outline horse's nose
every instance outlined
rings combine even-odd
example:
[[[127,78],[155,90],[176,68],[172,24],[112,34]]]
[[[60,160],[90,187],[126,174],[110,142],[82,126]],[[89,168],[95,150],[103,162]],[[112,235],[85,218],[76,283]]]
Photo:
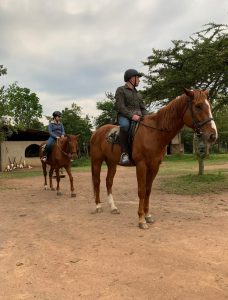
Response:
[[[211,134],[209,138],[211,143],[214,143],[216,140],[216,136],[213,132],[213,134]]]
[[[76,152],[74,153],[72,153],[72,157],[73,159],[77,159],[77,157],[78,157]]]

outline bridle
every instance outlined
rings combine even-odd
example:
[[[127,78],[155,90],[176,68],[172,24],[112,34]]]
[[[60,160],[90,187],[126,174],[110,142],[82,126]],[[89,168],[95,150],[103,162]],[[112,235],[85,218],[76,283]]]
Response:
[[[75,152],[72,152],[72,148],[70,143],[69,141],[69,137],[67,136],[66,135],[67,139],[67,149],[66,153],[59,145],[58,140],[57,138],[56,144],[59,149],[63,155],[68,156],[66,157],[71,158]]]
[[[200,130],[200,128],[209,122],[213,120],[215,120],[211,117],[207,118],[207,119],[200,122],[196,120],[193,110],[193,105],[192,103],[193,97],[188,96],[188,100],[187,105],[184,111],[183,115],[182,119],[183,118],[188,108],[189,108],[191,114],[193,125],[193,129],[197,136],[201,136],[202,134],[202,132]],[[143,117],[142,117],[139,122],[139,124],[149,128],[154,129],[160,131],[170,132],[170,130],[163,128],[157,128],[150,125],[144,123],[143,121]]]
[[[196,120],[193,110],[193,107],[192,102],[193,98],[191,97],[189,97],[188,100],[188,104],[185,111],[183,115],[185,114],[188,108],[189,108],[191,114],[193,125],[194,132],[195,132],[197,136],[201,136],[202,135],[202,131],[201,133],[200,128],[209,122],[213,120],[215,120],[211,117],[207,118],[207,119],[200,122]]]

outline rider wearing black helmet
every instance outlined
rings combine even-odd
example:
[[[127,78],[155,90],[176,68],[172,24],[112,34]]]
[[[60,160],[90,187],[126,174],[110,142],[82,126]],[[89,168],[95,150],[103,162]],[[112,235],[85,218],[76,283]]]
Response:
[[[140,78],[143,74],[134,69],[129,69],[125,71],[124,76],[125,85],[117,88],[115,95],[116,103],[115,103],[118,116],[117,114],[118,123],[120,126],[120,140],[121,152],[120,165],[130,165],[129,153],[128,136],[131,121],[139,121],[141,117],[147,113],[146,109],[141,96],[136,89],[140,82]]]
[[[59,139],[60,137],[64,137],[65,133],[64,127],[60,120],[62,114],[58,111],[54,111],[52,115],[53,117],[53,119],[48,126],[48,130],[50,135],[47,142],[46,146],[43,152],[43,157],[40,159],[45,162],[47,160],[47,156],[50,154],[52,147],[58,138]]]
[[[54,119],[56,117],[61,117],[61,115],[62,115],[60,111],[54,111],[52,115]]]

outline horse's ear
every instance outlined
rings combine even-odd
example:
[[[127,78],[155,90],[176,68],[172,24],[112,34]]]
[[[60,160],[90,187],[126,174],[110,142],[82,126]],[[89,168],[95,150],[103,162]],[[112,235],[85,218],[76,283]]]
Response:
[[[208,99],[209,95],[209,90],[204,90],[204,92]]]
[[[189,89],[183,88],[184,91],[187,96],[192,97],[194,96],[194,92],[193,91]]]

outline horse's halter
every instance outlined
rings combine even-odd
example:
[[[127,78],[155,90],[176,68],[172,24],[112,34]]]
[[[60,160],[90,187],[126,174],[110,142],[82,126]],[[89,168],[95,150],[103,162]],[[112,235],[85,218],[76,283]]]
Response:
[[[192,100],[193,102],[193,97],[189,96],[188,99],[188,103],[187,107],[185,111],[186,112],[189,107],[189,109],[191,114],[193,126],[194,131],[196,134],[196,135],[200,137],[203,133],[200,129],[200,128],[209,122],[213,120],[215,120],[211,117],[207,118],[207,119],[200,122],[196,120],[195,115],[193,111],[193,105]]]
[[[67,152],[63,151],[63,149],[59,146],[58,142],[58,138],[56,143],[57,145],[57,146],[61,152],[63,154],[69,158],[71,158],[73,156],[74,152],[70,152],[72,151],[72,148],[68,138],[67,136]],[[69,153],[68,151],[69,149]]]

